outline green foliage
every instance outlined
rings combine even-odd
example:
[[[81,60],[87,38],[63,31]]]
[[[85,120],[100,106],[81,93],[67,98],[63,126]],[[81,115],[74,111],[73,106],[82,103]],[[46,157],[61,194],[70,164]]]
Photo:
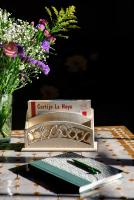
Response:
[[[0,93],[0,133],[3,137],[8,136],[10,130],[9,129],[11,123],[10,118],[11,113],[11,109],[12,95],[1,95]]]
[[[58,18],[58,16],[59,14],[57,9],[53,6],[52,7],[52,8],[57,18]]]
[[[56,15],[53,18],[53,22],[51,26],[49,26],[49,29],[51,33],[52,34],[56,35],[56,36],[68,38],[68,37],[63,35],[63,32],[67,32],[71,30],[69,29],[75,29],[80,27],[77,25],[78,21],[76,16],[75,13],[75,6],[71,5],[73,6],[70,6],[64,10],[62,7],[59,12],[54,6],[50,7],[52,8],[52,11],[46,7],[45,7],[48,14],[51,19],[52,17],[52,12],[53,10],[53,15]]]
[[[58,11],[56,7],[53,6],[50,8],[45,7],[47,13],[50,19],[50,22],[47,22],[44,18],[44,24],[40,22],[35,26],[28,22],[20,19],[16,19],[10,16],[12,15],[5,10],[0,9],[0,94],[11,94],[17,89],[23,87],[30,82],[33,77],[38,77],[42,70],[41,68],[20,58],[18,50],[15,57],[10,57],[4,53],[4,45],[11,42],[22,47],[25,56],[33,60],[40,61],[47,65],[47,59],[54,49],[54,48],[50,47],[48,51],[42,48],[42,41],[47,41],[50,46],[54,45],[56,40],[56,36],[62,37],[66,39],[68,38],[67,32],[71,29],[78,28],[77,23],[77,18],[75,15],[75,6],[70,6],[65,9],[62,8]],[[43,25],[44,27],[42,30],[39,25]],[[44,34],[46,30],[46,35]]]
[[[46,10],[52,22],[52,15],[51,10],[47,7],[45,7]]]
[[[20,81],[18,76],[19,72],[19,66],[21,62],[18,56],[17,58],[13,60],[12,58],[2,55],[0,58],[1,59],[0,70],[0,90],[1,94],[11,94],[19,85],[19,83]]]

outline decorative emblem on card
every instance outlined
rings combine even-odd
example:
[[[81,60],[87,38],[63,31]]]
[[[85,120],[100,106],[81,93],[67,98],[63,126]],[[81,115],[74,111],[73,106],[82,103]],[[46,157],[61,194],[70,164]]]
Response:
[[[96,150],[96,143],[94,140],[94,115],[90,100],[50,100],[52,101],[34,100],[28,102],[27,120],[25,127],[25,148],[21,149],[24,151],[91,151]]]

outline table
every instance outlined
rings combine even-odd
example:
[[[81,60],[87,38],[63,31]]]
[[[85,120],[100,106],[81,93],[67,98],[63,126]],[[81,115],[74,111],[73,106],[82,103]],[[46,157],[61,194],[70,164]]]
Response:
[[[113,166],[123,170],[123,177],[121,180],[115,181],[111,183],[90,192],[87,196],[83,197],[75,196],[72,194],[57,194],[46,187],[42,186],[39,182],[37,184],[36,180],[32,180],[28,177],[24,176],[23,169],[19,171],[22,173],[15,172],[15,169],[19,168],[23,168],[29,162],[33,160],[42,158],[50,156],[54,156],[64,152],[23,152],[19,151],[23,144],[23,131],[13,131],[12,136],[11,144],[7,146],[0,146],[0,199],[5,200],[11,199],[18,200],[32,200],[40,200],[44,199],[51,200],[64,200],[68,199],[77,200],[102,199],[112,200],[119,199],[127,199],[131,200],[134,199],[134,136],[126,127],[122,126],[108,126],[106,127],[95,127],[95,135],[98,142],[98,152],[74,152],[84,156],[94,158],[105,163]],[[44,182],[45,185],[45,179]]]

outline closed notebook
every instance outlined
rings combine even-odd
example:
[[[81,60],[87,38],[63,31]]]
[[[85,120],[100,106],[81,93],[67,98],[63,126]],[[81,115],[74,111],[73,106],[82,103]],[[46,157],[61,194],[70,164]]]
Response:
[[[36,161],[29,163],[29,169],[33,168],[36,169],[38,174],[38,170],[43,173],[44,172],[56,177],[61,180],[67,181],[66,182],[66,183],[71,184],[77,187],[78,187],[79,194],[95,188],[103,184],[114,180],[122,177],[122,171],[118,169],[102,163],[97,161],[93,159],[85,158],[73,158],[65,157],[59,156],[61,157],[55,157],[47,158]]]

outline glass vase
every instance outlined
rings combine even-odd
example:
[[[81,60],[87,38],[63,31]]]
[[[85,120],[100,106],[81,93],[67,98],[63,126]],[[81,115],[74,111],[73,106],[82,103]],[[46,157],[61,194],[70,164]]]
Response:
[[[0,94],[0,144],[3,143],[8,143],[10,142],[10,138],[12,129],[12,95],[10,94]]]

